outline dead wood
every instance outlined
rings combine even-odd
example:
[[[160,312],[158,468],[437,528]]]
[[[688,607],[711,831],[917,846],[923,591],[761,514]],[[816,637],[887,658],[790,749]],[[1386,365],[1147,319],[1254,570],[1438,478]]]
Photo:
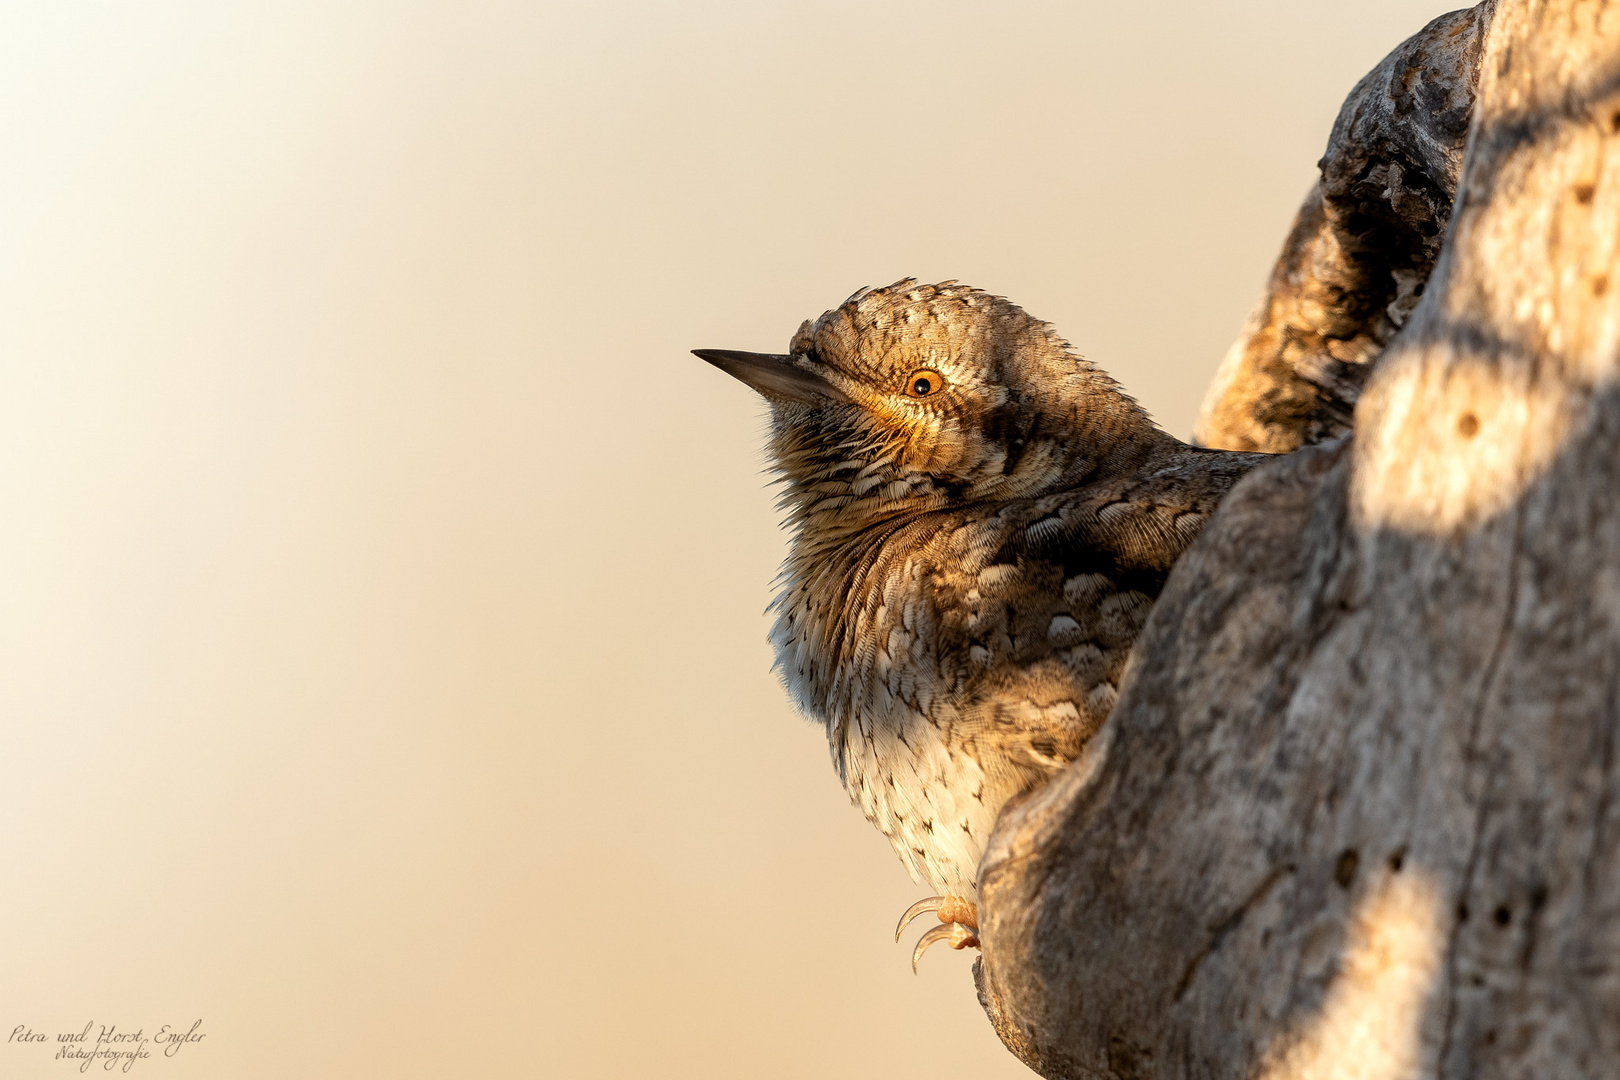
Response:
[[[1256,445],[1271,447],[1332,433],[1332,412],[1357,396],[1312,375],[1310,338],[1367,343],[1348,363],[1361,372],[1383,350],[1355,405],[1353,437],[1311,447],[1259,469],[1234,490],[1172,575],[1140,640],[1113,716],[1070,772],[1003,815],[981,866],[981,1000],[1006,1045],[1045,1077],[1591,1077],[1620,1075],[1620,360],[1620,5],[1593,0],[1507,0],[1441,19],[1394,54],[1434,56],[1442,30],[1461,58],[1477,54],[1478,88],[1454,213],[1437,260],[1403,238],[1382,254],[1347,254],[1337,193],[1378,187],[1338,184],[1329,150],[1321,224],[1291,238],[1282,263],[1301,267],[1249,339],[1306,342],[1297,349],[1254,345],[1256,382],[1233,378],[1209,415],[1239,417]],[[1401,162],[1388,206],[1400,222],[1445,216],[1407,177],[1443,175],[1447,155],[1418,96],[1402,136],[1397,112],[1367,120],[1387,141],[1355,135],[1369,110],[1347,106],[1333,137],[1362,146],[1368,161]],[[1396,334],[1397,314],[1351,299],[1386,294],[1431,257],[1426,290]],[[1387,60],[1351,97],[1404,81]],[[1356,310],[1355,334],[1326,333]]]
[[[1194,434],[1199,444],[1233,449],[1285,452],[1344,433],[1373,362],[1405,324],[1421,296],[1439,253],[1459,176],[1476,80],[1486,6],[1442,15],[1396,49],[1354,88],[1342,108],[1319,166],[1321,177],[1306,197],[1261,300],[1223,362],[1204,402]]]

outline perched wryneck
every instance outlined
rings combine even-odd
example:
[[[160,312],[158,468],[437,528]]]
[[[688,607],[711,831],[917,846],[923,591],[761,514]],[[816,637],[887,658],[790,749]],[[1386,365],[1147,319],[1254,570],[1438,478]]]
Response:
[[[1168,573],[1224,494],[1261,456],[1191,448],[1160,431],[1110,377],[1080,357],[1049,327],[1002,298],[952,283],[926,287],[909,280],[863,292],[797,330],[785,355],[699,350],[697,354],[751,385],[772,404],[771,448],[794,541],[781,577],[772,637],[784,682],[803,710],[825,724],[835,765],[853,799],[888,838],[913,876],[940,892],[906,914],[934,909],[946,925],[924,935],[918,951],[942,938],[961,948],[976,943],[977,862],[1002,805],[1072,762],[1112,709],[1130,650]]]

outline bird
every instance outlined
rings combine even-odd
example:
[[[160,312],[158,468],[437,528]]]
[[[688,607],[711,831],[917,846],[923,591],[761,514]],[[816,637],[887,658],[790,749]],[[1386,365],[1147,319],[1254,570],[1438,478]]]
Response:
[[[933,890],[902,914],[895,938],[920,914],[938,917],[913,950],[912,969],[931,944],[978,948],[978,863],[998,815],[1009,800],[1044,784],[1076,758],[1111,713],[1132,646],[1172,568],[1231,486],[1267,455],[1190,446],[1163,431],[1121,386],[1044,323],[1002,297],[951,280],[927,286],[909,277],[882,288],[864,288],[797,330],[783,354],[697,348],[694,354],[754,389],[770,404],[769,453],[791,542],[770,610],[777,671],[801,711],[825,727],[834,768],[852,800],[889,840],[913,880]]]

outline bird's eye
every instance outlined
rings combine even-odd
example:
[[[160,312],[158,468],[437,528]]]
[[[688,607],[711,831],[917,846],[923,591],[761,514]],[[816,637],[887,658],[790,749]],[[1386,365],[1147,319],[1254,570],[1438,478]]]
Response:
[[[908,377],[906,385],[906,395],[913,398],[924,398],[938,393],[945,388],[945,378],[939,373],[931,369],[918,369]]]

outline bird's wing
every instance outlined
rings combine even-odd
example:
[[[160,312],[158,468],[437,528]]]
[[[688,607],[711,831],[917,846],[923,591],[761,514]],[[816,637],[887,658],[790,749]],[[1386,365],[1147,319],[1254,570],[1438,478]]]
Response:
[[[1045,774],[1073,759],[1111,710],[1130,651],[1172,567],[1195,538],[1230,486],[1264,456],[1180,448],[1173,454],[1134,473],[1076,489],[1006,505],[985,528],[1000,544],[971,581],[958,581],[939,591],[941,645],[958,659],[965,676],[970,724],[1001,745],[1003,754]]]

